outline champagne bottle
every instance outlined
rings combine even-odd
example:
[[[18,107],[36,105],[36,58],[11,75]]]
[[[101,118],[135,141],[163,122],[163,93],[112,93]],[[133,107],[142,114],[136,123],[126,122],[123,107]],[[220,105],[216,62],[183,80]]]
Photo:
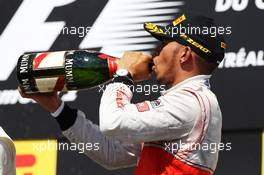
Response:
[[[96,86],[105,82],[112,78],[113,75],[117,69],[118,65],[118,59],[108,55],[101,53],[93,51],[85,50],[73,50],[71,51],[48,52],[38,53],[30,53],[24,54],[19,58],[17,66],[17,75],[18,81],[23,92],[28,93],[43,93],[56,91],[60,91],[77,90],[90,88]]]

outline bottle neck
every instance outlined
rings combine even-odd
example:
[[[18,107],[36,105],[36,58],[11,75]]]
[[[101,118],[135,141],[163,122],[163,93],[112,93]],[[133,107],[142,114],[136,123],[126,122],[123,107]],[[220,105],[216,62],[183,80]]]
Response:
[[[102,59],[106,59],[108,64],[109,74],[110,77],[112,78],[115,73],[118,69],[118,66],[120,58],[113,57],[103,53],[99,53],[98,57]]]
[[[119,58],[110,57],[106,60],[108,61],[109,74],[111,78],[112,78],[116,71],[117,71],[118,67]]]

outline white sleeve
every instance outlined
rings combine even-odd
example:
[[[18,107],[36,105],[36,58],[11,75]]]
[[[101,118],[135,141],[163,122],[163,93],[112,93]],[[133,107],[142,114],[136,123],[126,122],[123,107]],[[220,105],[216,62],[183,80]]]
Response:
[[[111,83],[105,90],[101,100],[100,111],[100,130],[106,135],[115,137],[121,140],[135,142],[145,142],[163,140],[172,140],[181,138],[189,134],[194,124],[195,118],[199,113],[199,106],[191,93],[183,92],[169,96],[162,96],[158,99],[154,101],[147,101],[136,104],[131,104],[130,101],[132,97],[132,92],[127,86],[121,83]]]
[[[91,143],[97,146],[92,149],[94,150],[84,150],[84,154],[99,164],[107,169],[115,169],[128,167],[135,166],[137,162],[138,156],[141,148],[140,144],[131,144],[122,142],[117,139],[107,137],[101,133],[98,126],[92,123],[90,120],[86,119],[85,114],[81,111],[77,111],[77,117],[73,125],[62,133],[73,143],[83,143],[81,144]],[[61,115],[63,115],[63,111],[62,113]]]

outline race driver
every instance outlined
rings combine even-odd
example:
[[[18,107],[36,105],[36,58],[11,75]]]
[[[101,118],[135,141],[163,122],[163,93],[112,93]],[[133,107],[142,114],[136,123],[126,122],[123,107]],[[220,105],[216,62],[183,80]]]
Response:
[[[179,26],[184,27],[193,26],[202,28],[215,26],[212,19],[202,16],[195,16],[183,14],[164,27],[155,25],[151,23],[145,23],[144,28],[153,36],[162,42],[161,46],[156,49],[156,54],[152,57],[136,52],[126,52],[120,62],[119,67],[112,81],[105,90],[101,99],[100,110],[100,121],[99,126],[91,122],[82,111],[71,108],[65,103],[60,100],[56,93],[32,95],[26,95],[21,92],[23,97],[32,98],[51,113],[57,121],[64,134],[72,143],[99,143],[100,150],[94,151],[85,151],[86,155],[107,169],[115,169],[136,166],[134,175],[212,175],[216,167],[218,158],[218,151],[212,151],[208,149],[201,149],[200,145],[220,144],[222,117],[216,96],[210,89],[209,79],[212,73],[224,57],[225,44],[222,36],[211,37],[209,33],[184,33],[176,32]],[[149,66],[152,61],[154,64],[152,68],[156,75],[157,80],[162,84],[167,85],[169,89],[163,93],[159,98],[153,101],[146,101],[135,104],[130,103],[133,95],[130,87],[137,81],[145,80],[150,78]]]

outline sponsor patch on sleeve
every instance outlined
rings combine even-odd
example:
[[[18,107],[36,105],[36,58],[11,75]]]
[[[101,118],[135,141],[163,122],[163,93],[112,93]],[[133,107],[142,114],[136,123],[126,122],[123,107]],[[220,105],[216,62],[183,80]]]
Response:
[[[155,100],[150,102],[152,107],[154,108],[158,108],[162,106],[163,106],[163,105],[160,99]]]
[[[145,100],[145,102],[137,103],[136,106],[139,112],[143,112],[151,110],[150,109],[148,104]]]

